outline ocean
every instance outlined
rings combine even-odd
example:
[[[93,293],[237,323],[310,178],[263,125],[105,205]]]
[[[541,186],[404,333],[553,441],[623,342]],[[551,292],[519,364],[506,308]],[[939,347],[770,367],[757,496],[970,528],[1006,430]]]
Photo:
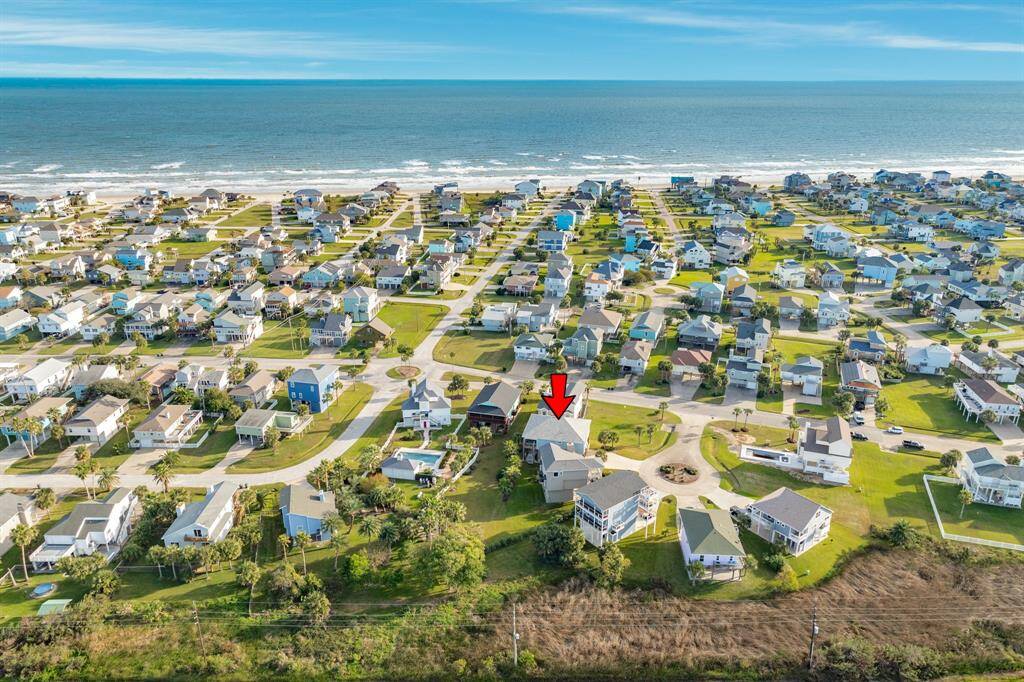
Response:
[[[1024,82],[845,82],[815,83],[520,81],[125,81],[0,78],[0,189],[24,192],[84,187],[102,191],[133,191],[146,186],[186,190],[210,187],[266,192],[313,186],[325,189],[363,189],[387,178],[412,188],[455,179],[467,187],[499,187],[527,177],[539,177],[554,187],[587,177],[623,177],[647,183],[667,183],[670,175],[712,176],[727,172],[753,181],[776,179],[794,170],[818,174],[840,169],[859,174],[885,168],[977,174],[990,169],[1021,175],[1024,168]]]

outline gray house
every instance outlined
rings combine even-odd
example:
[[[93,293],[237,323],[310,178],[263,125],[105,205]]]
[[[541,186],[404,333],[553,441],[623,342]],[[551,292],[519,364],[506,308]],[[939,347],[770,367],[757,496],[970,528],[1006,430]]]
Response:
[[[583,456],[547,442],[538,449],[540,463],[538,479],[544,489],[545,501],[549,503],[561,503],[571,500],[576,489],[583,487],[601,478],[603,463],[598,458]]]
[[[540,448],[546,444],[554,444],[572,452],[582,455],[586,453],[589,440],[591,423],[590,419],[581,419],[564,416],[559,420],[550,415],[532,414],[528,421],[522,435],[522,451],[525,461],[529,463],[537,463],[539,459],[538,454]]]
[[[700,315],[680,324],[677,329],[677,341],[680,346],[711,350],[716,349],[720,341],[723,327],[706,315]]]
[[[634,471],[619,471],[576,490],[574,497],[574,524],[579,527],[587,541],[600,548],[606,543],[614,543],[656,522],[657,510],[660,500],[658,493],[652,488]]]
[[[588,328],[578,328],[573,335],[563,341],[563,354],[567,361],[585,365],[590,365],[601,352],[604,334],[600,329]]]

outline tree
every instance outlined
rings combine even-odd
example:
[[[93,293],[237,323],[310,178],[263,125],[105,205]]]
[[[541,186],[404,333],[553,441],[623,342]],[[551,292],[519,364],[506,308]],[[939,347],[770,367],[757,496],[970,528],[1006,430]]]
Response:
[[[663,383],[669,383],[671,376],[671,372],[673,367],[671,361],[667,359],[661,359],[657,365],[657,369],[659,372],[659,380]]]
[[[640,437],[644,430],[644,426],[640,424],[636,424],[635,426],[634,424],[634,430],[637,436],[638,440],[638,445],[640,442]]]
[[[666,401],[661,401],[658,406],[659,411],[659,415],[660,421],[664,421],[665,414],[670,404]]]
[[[536,528],[533,534],[532,541],[539,557],[542,562],[561,565],[570,568],[576,568],[582,565],[585,560],[585,551],[586,541],[580,529],[573,526],[568,526],[552,520]]]
[[[1005,459],[1006,464],[1013,466],[1020,465],[1021,461],[1021,457],[1017,455],[1008,455]]]
[[[107,467],[105,468],[101,468],[98,479],[98,483],[104,492],[108,492],[118,485],[120,481],[120,479],[115,468],[111,467]]]
[[[86,461],[90,459],[92,455],[90,448],[86,445],[78,445],[74,451],[74,455],[76,462],[81,462]]]
[[[165,493],[169,491],[169,485],[173,475],[171,464],[166,459],[161,459],[151,467],[152,475],[157,482],[162,485]]]
[[[266,431],[264,436],[265,446],[275,452],[282,439],[283,435],[279,428],[275,426],[270,426]]]
[[[262,570],[256,562],[249,560],[245,560],[239,565],[236,571],[236,582],[241,586],[249,589],[248,610],[249,616],[252,616],[252,603],[254,591],[262,576]]]
[[[989,409],[986,409],[979,414],[978,418],[984,423],[989,424],[995,422],[997,418],[995,412]]]
[[[308,619],[311,625],[319,626],[323,626],[326,622],[330,615],[331,607],[330,601],[322,591],[318,590],[314,590],[306,593],[301,600],[301,606],[304,614]]]
[[[44,511],[50,509],[56,502],[56,497],[52,488],[38,488],[33,497],[36,507]]]
[[[959,516],[962,519],[966,507],[974,502],[973,494],[966,487],[962,487],[958,494],[958,498],[962,505]]]
[[[305,549],[312,543],[312,539],[310,535],[304,531],[300,531],[295,536],[293,540],[294,546],[299,549],[302,560],[303,568],[303,575],[308,574],[305,554]]]
[[[288,551],[292,541],[292,538],[285,533],[283,533],[278,536],[278,543],[282,550],[282,557],[287,563]]]
[[[796,441],[796,434],[799,427],[799,420],[794,416],[789,416],[787,422],[788,427],[790,430],[790,434],[788,440],[791,443]]]
[[[453,395],[461,396],[464,391],[468,389],[468,382],[465,377],[460,374],[455,374],[451,380],[447,387],[448,392]]]
[[[460,524],[451,526],[426,548],[421,557],[422,566],[439,582],[453,588],[468,588],[479,584],[486,575],[486,560],[484,542],[478,530],[472,527]]]
[[[943,468],[948,471],[954,469],[963,455],[959,450],[953,449],[942,454],[940,458],[940,463]]]
[[[876,399],[875,404],[875,409],[876,415],[883,415],[887,413],[890,409],[890,405],[887,398],[883,395],[879,395]]]
[[[738,431],[738,420],[739,416],[743,414],[743,408],[736,407],[731,411],[734,416],[734,424],[733,431]]]
[[[832,397],[831,402],[841,416],[848,417],[852,412],[855,401],[855,397],[851,392],[839,390],[835,392]]]
[[[631,563],[629,559],[624,556],[617,544],[609,544],[602,549],[600,555],[600,561],[597,574],[597,581],[600,586],[610,589],[620,584],[624,573]]]
[[[381,527],[381,523],[378,517],[372,514],[366,514],[361,519],[359,523],[359,533],[365,537],[370,541],[374,540],[379,534]]]
[[[916,544],[920,540],[920,535],[911,525],[906,519],[899,519],[891,526],[885,530],[884,534],[887,540],[895,547],[910,547]]]
[[[15,545],[19,547],[21,554],[23,572],[26,582],[29,577],[27,567],[26,555],[25,551],[27,546],[34,542],[38,535],[38,530],[33,526],[25,524],[18,524],[11,532],[10,536]]]
[[[20,350],[24,350],[28,348],[29,342],[29,338],[27,334],[21,333],[16,336],[16,341]]]
[[[359,499],[350,490],[346,490],[336,496],[335,506],[340,516],[346,520],[348,524],[348,533],[352,532],[355,522],[356,517],[362,509],[363,506]]]
[[[347,536],[343,535],[339,532],[332,532],[329,542],[329,545],[334,554],[334,569],[337,570],[338,566],[338,561],[340,557],[341,553],[348,544],[348,540]]]
[[[72,471],[74,475],[82,480],[86,493],[88,499],[94,499],[87,479],[94,473],[94,466],[91,460],[84,460],[79,462],[73,467]]]
[[[619,440],[619,435],[616,431],[609,429],[601,431],[598,435],[598,440],[605,450],[612,450]]]

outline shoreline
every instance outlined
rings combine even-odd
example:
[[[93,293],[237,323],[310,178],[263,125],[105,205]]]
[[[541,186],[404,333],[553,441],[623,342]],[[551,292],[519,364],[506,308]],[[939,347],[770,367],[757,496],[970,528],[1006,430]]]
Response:
[[[7,181],[0,175],[0,188],[21,193],[49,194],[67,189],[85,189],[94,191],[99,199],[110,203],[127,201],[140,194],[147,188],[167,189],[176,195],[189,196],[210,188],[247,194],[262,202],[276,202],[300,188],[313,187],[329,194],[346,194],[363,192],[384,181],[395,181],[404,193],[429,192],[435,184],[455,180],[463,191],[480,192],[508,192],[513,190],[514,182],[537,177],[548,189],[561,189],[573,186],[586,179],[598,178],[612,180],[622,178],[639,186],[653,189],[666,188],[672,175],[688,175],[694,177],[698,184],[710,186],[713,179],[722,175],[729,175],[761,187],[781,186],[785,175],[791,172],[804,172],[814,181],[824,181],[829,173],[843,171],[863,178],[882,168],[907,172],[917,171],[927,175],[936,170],[947,170],[956,177],[976,177],[988,170],[1002,171],[1017,179],[1024,174],[1024,166],[1013,164],[1002,165],[994,164],[969,168],[950,166],[923,168],[879,164],[869,167],[837,167],[828,171],[813,172],[797,169],[780,172],[747,172],[743,169],[695,172],[683,170],[658,173],[590,172],[573,175],[548,176],[527,171],[521,174],[497,177],[477,174],[445,173],[442,168],[428,180],[424,175],[403,180],[402,173],[368,175],[364,177],[324,182],[314,171],[305,179],[297,175],[288,185],[280,184],[269,185],[212,177],[198,183],[194,177],[184,182],[128,182],[104,185],[78,181],[72,173],[64,178],[25,184]]]

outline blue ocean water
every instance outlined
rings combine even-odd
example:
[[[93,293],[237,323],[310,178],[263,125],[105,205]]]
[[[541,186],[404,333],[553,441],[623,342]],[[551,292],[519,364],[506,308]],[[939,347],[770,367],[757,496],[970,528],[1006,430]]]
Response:
[[[554,183],[587,177],[619,176],[666,183],[669,174],[706,176],[726,172],[752,179],[776,178],[788,172],[871,171],[881,167],[973,173],[991,168],[1019,175],[1024,164],[1024,82],[838,82],[834,83],[397,81],[125,81],[38,79],[0,79],[0,189],[22,191],[80,186],[103,190],[156,186],[185,189],[213,186],[258,191],[312,185],[325,188],[362,187],[385,178],[416,187],[441,179],[457,179],[467,185],[496,186],[528,175]]]

